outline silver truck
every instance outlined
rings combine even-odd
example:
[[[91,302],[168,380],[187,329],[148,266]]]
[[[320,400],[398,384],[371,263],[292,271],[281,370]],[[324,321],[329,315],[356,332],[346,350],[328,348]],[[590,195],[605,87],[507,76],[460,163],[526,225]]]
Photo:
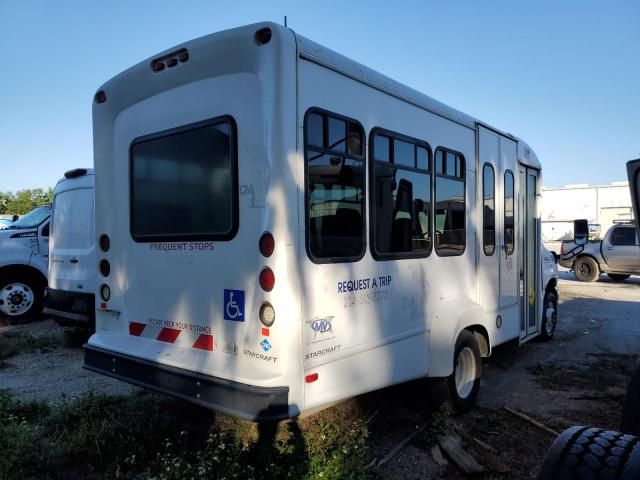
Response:
[[[606,233],[602,241],[591,241],[587,244],[578,246],[572,241],[563,241],[558,264],[574,271],[576,277],[579,281],[590,282],[598,280],[601,273],[605,273],[614,281],[620,282],[625,280],[631,275],[640,274],[640,249],[634,224],[630,222],[615,223]]]

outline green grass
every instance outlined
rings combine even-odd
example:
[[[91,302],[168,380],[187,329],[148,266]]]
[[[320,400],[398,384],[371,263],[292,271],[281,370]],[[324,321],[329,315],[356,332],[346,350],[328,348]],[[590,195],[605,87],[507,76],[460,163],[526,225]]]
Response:
[[[168,480],[189,478],[198,479],[268,479],[273,478],[312,479],[364,479],[367,429],[362,421],[338,412],[328,415],[316,416],[301,422],[286,422],[274,428],[259,427],[254,424],[214,413],[186,402],[148,393],[122,397],[89,394],[58,406],[49,406],[40,402],[23,402],[16,400],[6,391],[0,391],[0,479],[73,479],[78,478],[101,479],[148,479]]]

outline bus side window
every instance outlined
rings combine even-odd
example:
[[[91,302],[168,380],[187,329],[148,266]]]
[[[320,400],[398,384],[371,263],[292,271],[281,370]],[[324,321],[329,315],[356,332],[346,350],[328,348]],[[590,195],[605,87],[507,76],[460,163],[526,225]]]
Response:
[[[493,255],[495,248],[495,174],[493,166],[489,163],[485,163],[483,169],[483,248],[485,255],[489,256]]]
[[[305,117],[304,133],[305,138],[306,184],[307,251],[311,259],[318,263],[352,261],[361,258],[364,254],[364,223],[363,219],[365,195],[364,184],[365,180],[363,146],[364,135],[362,126],[355,120],[315,108],[309,110]]]
[[[449,256],[460,255],[464,252],[466,243],[465,232],[465,161],[462,154],[440,147],[436,149],[435,158],[436,167],[435,176],[435,245],[436,253],[440,256]]]
[[[371,152],[370,157],[371,179],[372,251],[375,259],[427,257],[430,253],[432,245],[431,220],[431,151],[429,145],[425,142],[381,129],[376,127],[371,133],[370,138]]]
[[[510,170],[506,170],[504,178],[504,236],[505,254],[508,256],[513,254],[514,250],[514,178],[513,174]]]

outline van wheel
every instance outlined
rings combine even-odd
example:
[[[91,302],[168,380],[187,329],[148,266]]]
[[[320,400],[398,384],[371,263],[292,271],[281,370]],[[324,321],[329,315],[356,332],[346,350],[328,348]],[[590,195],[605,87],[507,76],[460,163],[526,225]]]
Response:
[[[0,277],[0,315],[8,321],[18,323],[32,319],[42,311],[44,288],[38,280],[34,276],[20,272],[8,275],[4,275]]]
[[[574,265],[574,272],[576,277],[579,281],[586,282],[591,282],[595,281],[599,278],[600,274],[599,266],[596,261],[592,257],[584,256],[577,259]]]
[[[606,275],[613,281],[616,282],[622,282],[630,277],[630,275],[626,274],[616,274],[610,273]]]
[[[460,334],[456,342],[453,361],[454,365],[454,372],[448,377],[434,380],[432,392],[435,396],[436,403],[458,414],[465,413],[473,407],[479,390],[481,373],[481,358],[479,345],[475,337],[471,332],[464,330]]]
[[[551,340],[553,337],[555,332],[557,319],[557,294],[551,290],[546,292],[543,305],[544,305],[543,314],[541,333],[541,339],[545,341]]]

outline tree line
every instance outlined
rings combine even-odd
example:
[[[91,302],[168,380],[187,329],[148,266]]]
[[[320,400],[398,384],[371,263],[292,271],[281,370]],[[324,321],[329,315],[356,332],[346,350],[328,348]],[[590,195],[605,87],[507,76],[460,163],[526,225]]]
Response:
[[[0,192],[0,214],[7,215],[23,215],[35,208],[39,206],[52,203],[53,194],[53,188],[49,187],[47,190],[40,188],[20,190],[16,192]]]

